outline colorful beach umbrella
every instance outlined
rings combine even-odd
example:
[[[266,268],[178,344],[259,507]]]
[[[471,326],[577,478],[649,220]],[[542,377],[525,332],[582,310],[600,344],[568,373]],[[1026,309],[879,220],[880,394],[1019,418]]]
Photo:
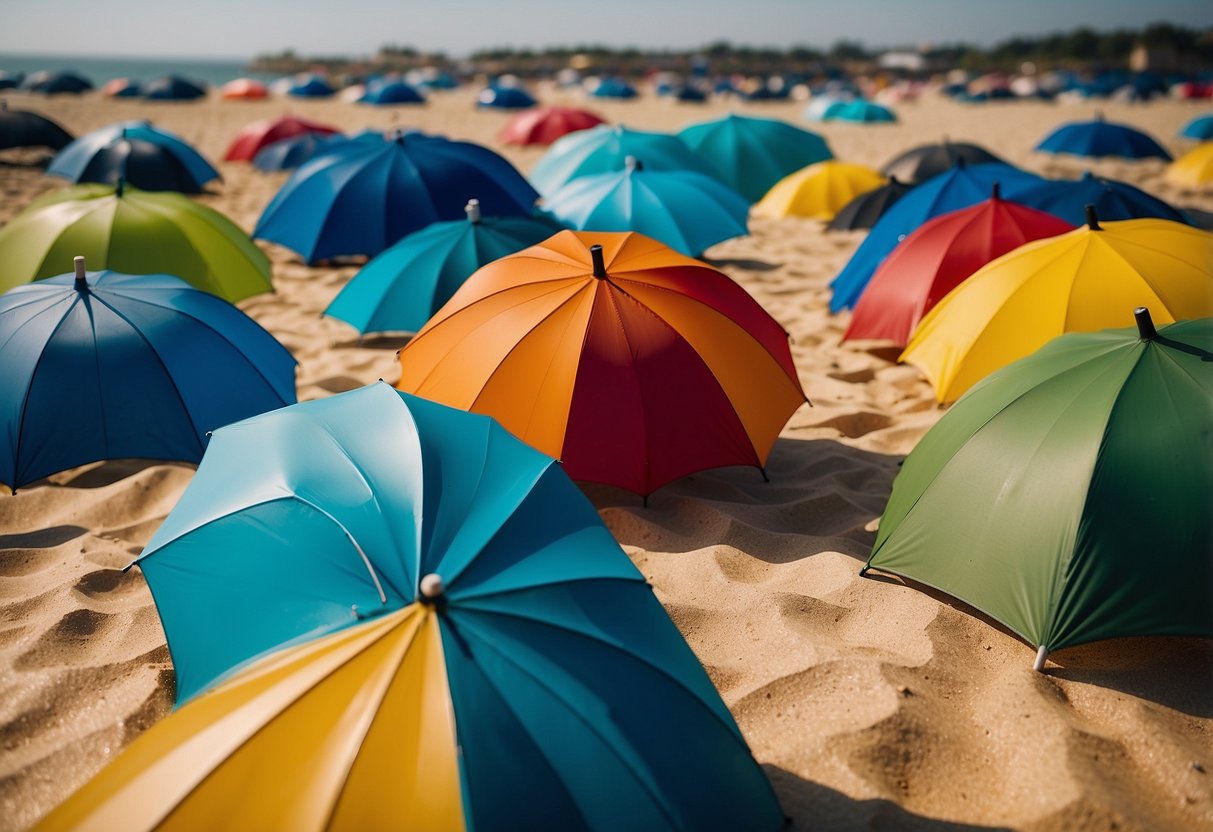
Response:
[[[225,83],[221,89],[221,98],[228,100],[261,100],[268,97],[269,91],[267,86],[262,82],[246,78],[241,78]]]
[[[586,231],[637,231],[687,255],[696,256],[718,242],[747,234],[748,201],[712,177],[692,171],[651,171],[630,156],[623,171],[577,177],[544,200],[544,210],[566,227]]]
[[[491,263],[475,273],[401,353],[400,389],[457,407],[494,416],[510,432],[544,452],[560,458],[571,478],[617,486],[644,495],[675,479],[703,469],[728,465],[763,466],[774,442],[792,412],[805,401],[784,331],[743,289],[720,272],[639,234],[563,231],[539,245]]]
[[[368,85],[365,93],[357,100],[363,103],[383,106],[405,104],[424,104],[426,99],[416,88],[402,81],[391,81],[384,83],[375,83]]]
[[[548,145],[567,134],[581,130],[589,129],[605,122],[603,118],[597,114],[584,109],[552,106],[538,108],[516,115],[499,133],[498,140],[506,144],[527,145]]]
[[[670,134],[632,130],[623,126],[600,125],[587,130],[582,130],[557,140],[532,169],[529,179],[539,193],[547,196],[577,177],[623,170],[628,156],[642,160],[648,170],[689,170],[711,175],[711,169],[679,138]]]
[[[708,165],[716,177],[753,203],[758,201],[781,179],[807,166],[834,158],[826,141],[816,134],[775,119],[741,116],[731,113],[720,119],[690,125],[679,132],[677,136]]]
[[[1105,220],[1117,220],[1147,218],[1157,218],[1191,224],[1185,215],[1167,203],[1127,183],[1095,175],[1088,171],[1078,179],[1042,180],[1031,186],[1018,189],[1014,199],[1022,204],[1048,212],[1074,225],[1080,225],[1086,222],[1086,205],[1093,205],[1099,217]]]
[[[531,214],[537,194],[509,162],[484,146],[411,131],[385,141],[351,142],[339,152],[319,155],[297,169],[270,202],[258,222],[253,236],[283,244],[311,263],[338,256],[378,254],[408,234],[439,221],[463,218],[468,199],[478,199],[483,213],[492,216],[523,216]]]
[[[205,86],[175,75],[170,75],[147,82],[140,87],[140,91],[143,97],[150,100],[193,100],[207,96]]]
[[[1035,669],[1042,669],[1049,651],[1108,638],[1148,635],[1213,635],[1213,526],[1207,500],[1213,489],[1213,378],[1208,362],[1213,354],[1213,320],[1180,321],[1156,330],[1142,308],[1140,328],[1065,335],[987,379],[952,406],[911,452],[897,477],[867,566],[911,578],[954,596],[988,614],[1039,649]]]
[[[921,319],[947,294],[986,264],[1028,242],[1073,231],[1074,226],[1050,214],[1002,199],[997,184],[990,199],[970,207],[941,215],[922,225],[897,246],[876,271],[859,298],[843,340],[881,339],[904,347]]]
[[[252,162],[254,167],[267,172],[294,169],[317,156],[338,149],[353,140],[341,134],[322,134],[309,132],[300,134],[271,143],[261,148],[253,158]]]
[[[1180,131],[1179,135],[1184,138],[1194,139],[1200,141],[1208,141],[1213,140],[1213,113],[1197,117],[1188,122]]]
[[[13,148],[46,147],[52,150],[58,150],[70,144],[73,139],[72,135],[56,122],[38,113],[21,110],[10,110],[5,101],[0,100],[0,150]]]
[[[521,87],[491,85],[480,92],[477,98],[477,106],[482,108],[505,109],[524,109],[536,107],[537,100]]]
[[[1169,161],[1173,158],[1157,141],[1147,134],[1129,125],[1105,121],[1101,115],[1094,120],[1065,124],[1048,135],[1034,147],[1036,151],[1057,154],[1067,154],[1088,157],[1158,158]]]
[[[899,180],[895,177],[890,177],[881,187],[861,193],[841,208],[827,226],[827,231],[869,229],[902,197],[909,192],[912,186]]]
[[[145,192],[123,186],[78,185],[42,197],[0,229],[0,290],[59,274],[63,264],[79,253],[98,267],[131,274],[174,274],[196,287],[233,302],[271,290],[269,260],[240,228],[216,211],[174,192]]]
[[[1165,171],[1165,179],[1172,184],[1191,189],[1208,189],[1213,183],[1213,141],[1208,141],[1201,144],[1170,164]]]
[[[326,135],[336,134],[342,132],[337,128],[330,125],[291,115],[287,115],[278,118],[261,120],[250,124],[243,128],[230,145],[224,156],[224,161],[251,161],[259,151],[268,145],[281,140],[307,133]]]
[[[174,191],[182,193],[200,193],[206,183],[220,178],[220,174],[202,155],[183,139],[146,121],[124,121],[100,128],[78,138],[58,152],[46,170],[48,175],[61,177],[71,182],[94,182],[115,185],[121,180],[140,189],[150,191]]]
[[[970,165],[986,163],[1007,163],[979,145],[963,142],[953,142],[945,138],[942,142],[919,145],[887,161],[880,169],[886,176],[893,177],[910,184],[918,184],[948,170],[961,160]]]
[[[1148,305],[1157,319],[1164,322],[1213,316],[1213,234],[1165,220],[1146,219],[1101,223],[1092,211],[1088,224],[1071,232],[1027,244],[988,264],[945,297],[925,316],[900,359],[923,369],[941,402],[952,401],[990,373],[1036,350],[1053,338],[1069,332],[1086,332],[1114,326],[1125,316],[1122,310]]]
[[[754,207],[756,214],[772,217],[800,216],[827,221],[832,220],[841,209],[860,194],[877,189],[885,183],[884,177],[876,171],[866,166],[834,160],[829,160],[811,165],[793,173],[776,183]]]
[[[561,229],[542,217],[482,217],[477,199],[466,205],[467,219],[436,223],[409,235],[371,260],[339,292],[324,313],[350,324],[361,333],[395,331],[416,332],[443,306],[470,275],[487,263],[539,243]]]
[[[197,462],[202,456],[209,430],[295,402],[294,359],[273,337],[231,304],[167,275],[127,275],[111,271],[85,272],[84,257],[77,257],[75,272],[12,288],[0,297],[0,481],[15,489],[55,472],[98,460],[132,458]]]
[[[832,120],[856,123],[892,123],[897,121],[896,116],[892,110],[882,105],[863,99],[857,99],[843,105],[835,110],[826,110],[825,120]]]

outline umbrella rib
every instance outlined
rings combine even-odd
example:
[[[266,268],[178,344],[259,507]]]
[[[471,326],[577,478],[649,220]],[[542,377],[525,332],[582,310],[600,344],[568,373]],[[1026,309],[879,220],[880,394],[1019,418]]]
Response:
[[[330,520],[341,529],[355,549],[371,577],[380,598],[380,603],[386,605],[387,597],[376,572],[369,558],[350,530],[334,516],[317,504],[294,493],[293,498],[312,508]]]

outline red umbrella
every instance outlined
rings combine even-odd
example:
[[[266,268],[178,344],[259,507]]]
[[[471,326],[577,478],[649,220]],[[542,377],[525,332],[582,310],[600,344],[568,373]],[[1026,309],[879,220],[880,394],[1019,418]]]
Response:
[[[251,161],[257,152],[268,144],[305,133],[332,134],[340,132],[338,128],[290,115],[255,122],[243,128],[234,140],[224,156],[224,161]]]
[[[221,93],[223,98],[229,100],[259,100],[268,97],[268,89],[265,84],[252,79],[242,78],[228,82],[222,86]]]
[[[860,297],[843,340],[882,339],[904,347],[921,319],[941,299],[984,265],[1030,241],[1071,231],[1075,227],[1050,214],[1002,199],[996,183],[990,200],[933,218],[904,239],[878,268]]]
[[[499,140],[506,144],[529,145],[534,144],[547,145],[569,133],[590,128],[605,122],[603,118],[592,112],[575,108],[550,106],[529,110],[514,117],[499,134]]]

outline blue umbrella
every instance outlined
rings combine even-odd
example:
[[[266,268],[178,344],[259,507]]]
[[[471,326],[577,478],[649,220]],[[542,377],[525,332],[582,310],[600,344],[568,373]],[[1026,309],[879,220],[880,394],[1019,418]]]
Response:
[[[526,90],[513,86],[501,86],[491,85],[480,92],[477,99],[477,106],[487,108],[510,109],[523,109],[536,106],[537,102]]]
[[[37,71],[26,77],[21,85],[21,89],[33,92],[45,94],[67,93],[76,94],[91,90],[95,87],[90,80],[73,72],[67,71],[52,72],[48,71]]]
[[[329,152],[356,140],[340,134],[329,135],[307,132],[268,144],[256,153],[252,161],[254,166],[263,171],[274,171],[294,169],[317,156]]]
[[[1160,218],[1190,224],[1189,219],[1181,212],[1167,203],[1127,183],[1094,175],[1089,171],[1077,180],[1043,180],[1029,187],[1014,191],[1014,201],[1052,214],[1076,226],[1084,225],[1087,221],[1086,206],[1093,205],[1100,220],[1121,220],[1143,218]]]
[[[196,461],[201,458],[209,430],[295,401],[294,359],[274,338],[230,303],[168,275],[127,275],[109,271],[85,273],[83,257],[77,257],[76,272],[15,287],[0,297],[0,438],[0,480],[16,488],[60,470],[103,459],[132,458]]]
[[[701,88],[691,85],[683,85],[672,91],[675,100],[686,103],[706,103],[707,99],[707,95]]]
[[[1200,141],[1206,141],[1213,140],[1213,114],[1208,114],[1196,118],[1188,122],[1181,130],[1179,134],[1181,137],[1193,139]]]
[[[401,81],[384,82],[369,84],[366,93],[359,99],[359,103],[365,103],[379,105],[414,104],[425,104],[425,99],[415,87]]]
[[[116,79],[107,83],[102,89],[102,95],[118,98],[134,98],[139,97],[143,94],[141,86],[138,82],[128,79]]]
[[[1056,154],[1069,154],[1087,157],[1103,157],[1114,156],[1134,159],[1154,157],[1169,161],[1173,157],[1150,136],[1128,125],[1108,122],[1100,116],[1091,121],[1070,123],[1062,126],[1045,137],[1034,149],[1038,151]]]
[[[60,176],[72,182],[99,182],[116,185],[120,178],[142,190],[169,190],[188,193],[199,193],[205,183],[220,178],[218,171],[197,151],[183,139],[146,121],[127,121],[109,125],[79,137],[56,155],[47,170],[47,175]]]
[[[628,156],[642,159],[649,170],[689,170],[711,175],[711,169],[679,138],[670,134],[632,130],[620,125],[599,125],[591,129],[578,131],[556,140],[531,171],[530,180],[537,190],[546,197],[576,177],[622,170]]]
[[[374,138],[352,141],[338,152],[322,154],[301,166],[282,187],[261,215],[253,236],[277,242],[299,253],[309,263],[338,256],[377,254],[412,232],[439,221],[462,218],[467,200],[477,198],[485,214],[493,216],[530,215],[537,195],[513,166],[491,150],[472,143],[459,142],[411,131],[386,141]]]
[[[288,91],[290,95],[297,97],[311,98],[320,97],[329,97],[335,94],[336,90],[322,77],[315,75],[311,75],[296,79]]]
[[[636,89],[621,78],[604,78],[590,93],[592,97],[628,100],[636,98],[638,94]]]
[[[443,306],[471,274],[485,264],[538,243],[560,230],[560,226],[540,216],[481,218],[478,200],[471,200],[466,207],[467,219],[436,223],[411,234],[367,263],[336,296],[324,314],[347,322],[361,333],[393,331],[417,332]]]
[[[877,222],[848,262],[831,283],[833,291],[829,309],[835,313],[854,305],[874,272],[900,241],[928,220],[945,213],[969,207],[990,198],[994,182],[1000,183],[1003,196],[1014,201],[1018,192],[1042,181],[1039,177],[1006,164],[994,163],[968,165],[962,160],[948,170],[913,188],[890,208]]]
[[[827,118],[835,120],[857,123],[892,123],[897,121],[895,114],[889,109],[883,106],[864,99],[856,99],[833,111],[827,110]]]
[[[205,97],[206,91],[204,87],[196,83],[175,75],[171,75],[147,82],[141,86],[140,91],[144,98],[152,100],[190,100]]]
[[[689,256],[696,256],[718,242],[746,234],[749,201],[712,177],[692,171],[650,171],[630,158],[624,170],[580,177],[571,181],[545,199],[544,210],[572,229],[616,232],[637,231]]]
[[[12,89],[20,87],[25,77],[23,73],[13,73],[6,71],[0,70],[0,90],[7,89]]]

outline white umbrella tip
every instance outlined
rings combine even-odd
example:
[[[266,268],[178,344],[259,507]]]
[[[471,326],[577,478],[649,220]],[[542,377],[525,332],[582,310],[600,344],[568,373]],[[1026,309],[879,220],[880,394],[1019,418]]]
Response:
[[[424,576],[420,581],[419,588],[422,598],[431,601],[436,601],[444,595],[445,589],[442,578],[437,573],[431,573]]]
[[[465,212],[469,221],[474,222],[479,222],[481,219],[481,213],[480,204],[478,199],[469,199],[465,206]]]

